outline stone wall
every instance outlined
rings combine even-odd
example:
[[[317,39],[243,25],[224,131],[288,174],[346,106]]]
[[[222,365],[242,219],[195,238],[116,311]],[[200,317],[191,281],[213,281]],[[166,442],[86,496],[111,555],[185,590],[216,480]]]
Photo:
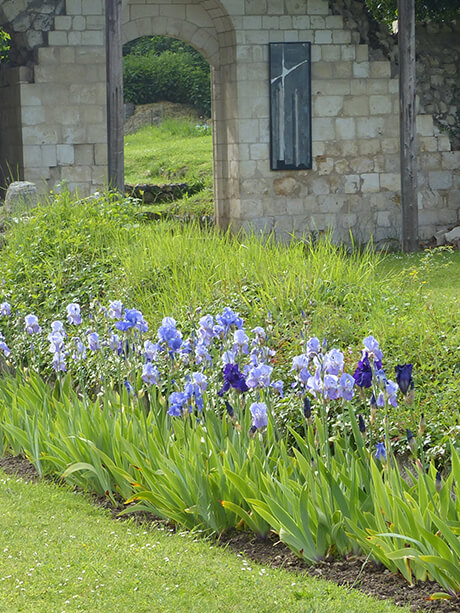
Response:
[[[310,231],[320,232],[332,229],[336,240],[348,241],[350,228],[358,241],[398,242],[401,223],[399,158],[398,82],[395,71],[394,42],[375,50],[370,43],[381,36],[348,13],[336,14],[340,1],[355,8],[356,0],[334,0],[334,12],[326,0],[123,0],[123,42],[145,35],[160,34],[182,39],[201,51],[212,66],[214,163],[216,218],[220,226],[245,227],[273,232],[281,238]],[[20,99],[21,127],[25,179],[38,182],[44,179],[48,188],[63,180],[83,195],[100,188],[106,180],[107,158],[104,11],[104,0],[67,0],[58,15],[58,3],[50,0],[40,5],[57,8],[45,46],[36,47],[30,82],[13,83],[5,100]],[[313,167],[310,171],[270,171],[268,55],[268,42],[312,42],[312,89]],[[458,222],[460,202],[460,153],[451,151],[449,138],[434,125],[432,113],[421,112],[417,122],[419,149],[419,204],[420,234],[423,239]],[[27,3],[9,0],[1,6],[23,10]],[[423,98],[421,110],[426,112],[428,102]],[[9,146],[14,147],[13,136],[8,136]],[[28,0],[32,8],[39,5],[33,0]]]
[[[34,54],[38,48],[47,44],[48,40],[48,32],[54,29],[54,16],[63,14],[65,7],[65,0],[3,0],[0,9],[0,26],[4,27],[12,36],[10,56],[10,64],[14,66],[22,66],[34,64]]]
[[[416,30],[417,92],[419,103],[419,113],[432,114],[436,126],[449,136],[453,151],[460,149],[460,23],[453,22],[441,24],[418,24]],[[367,10],[363,0],[329,0],[330,11],[343,16],[345,27],[354,29],[360,33],[360,42],[369,45],[370,59],[389,59],[392,65],[392,75],[396,76],[398,72],[398,56],[397,37],[391,34],[386,26],[376,22]]]

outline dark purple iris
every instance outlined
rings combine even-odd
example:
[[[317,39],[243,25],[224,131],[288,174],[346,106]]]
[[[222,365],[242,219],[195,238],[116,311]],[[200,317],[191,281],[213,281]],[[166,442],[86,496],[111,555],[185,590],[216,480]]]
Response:
[[[223,370],[224,378],[224,384],[221,390],[219,390],[218,395],[222,397],[224,393],[232,387],[237,390],[244,393],[248,391],[249,389],[247,385],[243,374],[241,373],[237,364],[230,364],[230,363],[225,366]]]
[[[406,396],[409,391],[414,388],[414,383],[412,377],[413,364],[405,364],[403,365],[398,365],[395,367],[396,377],[396,381],[402,393]]]
[[[364,388],[370,388],[372,380],[372,370],[367,353],[358,363],[357,369],[353,375],[357,386]]]

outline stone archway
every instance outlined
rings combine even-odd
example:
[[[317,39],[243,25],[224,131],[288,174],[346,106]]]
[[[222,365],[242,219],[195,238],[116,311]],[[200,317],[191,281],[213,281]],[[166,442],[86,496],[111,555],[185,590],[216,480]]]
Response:
[[[142,36],[153,35],[162,35],[177,38],[191,45],[201,53],[211,66],[214,182],[216,221],[221,225],[225,225],[230,216],[230,206],[234,207],[239,191],[239,182],[237,173],[233,173],[231,161],[238,147],[238,126],[234,111],[237,105],[236,50],[236,37],[232,22],[220,0],[194,0],[187,2],[172,2],[165,0],[151,0],[141,2],[137,0],[123,0],[123,8],[121,38],[123,44]]]

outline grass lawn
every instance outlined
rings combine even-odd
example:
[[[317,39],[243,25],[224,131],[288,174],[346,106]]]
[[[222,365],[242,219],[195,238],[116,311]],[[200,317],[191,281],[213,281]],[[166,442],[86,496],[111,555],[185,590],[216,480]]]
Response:
[[[187,533],[173,534],[166,530],[146,528],[132,522],[114,522],[108,512],[93,506],[80,495],[48,483],[28,483],[0,472],[0,513],[2,529],[0,553],[0,609],[6,613],[55,613],[75,611],[152,612],[198,613],[209,612],[239,613],[287,611],[294,613],[396,613],[410,610],[369,598],[356,591],[338,587],[332,583],[260,566],[212,545]]]
[[[211,130],[198,126],[191,120],[167,119],[158,126],[146,126],[134,134],[125,137],[125,183],[130,184],[146,184],[187,183],[200,191],[171,203],[150,205],[145,207],[145,211],[152,211],[174,215],[201,216],[205,215],[212,216],[214,212],[212,171],[213,159]]]

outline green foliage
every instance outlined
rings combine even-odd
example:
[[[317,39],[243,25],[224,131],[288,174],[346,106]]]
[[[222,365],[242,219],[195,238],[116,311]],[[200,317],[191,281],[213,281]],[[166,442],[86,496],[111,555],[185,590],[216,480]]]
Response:
[[[313,563],[329,555],[366,552],[395,572],[400,572],[408,581],[434,579],[444,588],[444,598],[460,595],[460,575],[457,562],[460,551],[460,459],[454,445],[450,446],[452,468],[440,484],[433,466],[427,472],[419,459],[408,467],[404,479],[387,442],[388,461],[377,464],[371,456],[373,443],[358,431],[354,411],[350,409],[351,429],[343,436],[324,429],[322,418],[306,422],[304,436],[295,435],[296,447],[290,450],[279,436],[270,412],[267,430],[251,438],[249,431],[251,418],[243,403],[235,402],[234,418],[219,414],[210,395],[199,420],[193,414],[171,419],[166,414],[165,399],[160,395],[130,395],[107,390],[102,398],[90,401],[74,392],[68,375],[54,391],[35,375],[3,379],[0,388],[0,433],[3,449],[26,454],[42,474],[60,476],[68,482],[109,497],[114,504],[122,496],[130,511],[150,511],[181,526],[219,533],[243,524],[263,537],[270,527],[298,555]]]
[[[135,214],[128,201],[118,201],[114,195],[107,194],[99,198],[90,198],[80,201],[74,201],[67,192],[57,196],[51,196],[49,201],[33,209],[29,217],[11,222],[5,236],[5,243],[0,260],[0,269],[7,292],[3,295],[14,303],[19,311],[39,311],[42,317],[55,316],[67,305],[72,296],[82,304],[89,305],[90,301],[103,296],[110,279],[116,276],[120,263],[119,258],[120,254],[113,250],[117,235],[128,231],[136,221]]]
[[[9,34],[0,27],[0,65],[8,60],[10,45],[11,38]]]
[[[454,20],[460,16],[460,9],[458,0],[415,0],[416,21],[433,21],[438,22]],[[391,26],[391,22],[397,19],[397,0],[365,0],[366,5],[377,21],[386,23]]]
[[[209,116],[211,107],[210,94],[210,67],[200,54],[187,45],[178,41],[157,37],[149,38],[145,37],[131,43],[129,47],[125,47],[123,66],[125,100],[137,104],[144,104],[164,100],[189,104],[195,107],[204,115]]]

